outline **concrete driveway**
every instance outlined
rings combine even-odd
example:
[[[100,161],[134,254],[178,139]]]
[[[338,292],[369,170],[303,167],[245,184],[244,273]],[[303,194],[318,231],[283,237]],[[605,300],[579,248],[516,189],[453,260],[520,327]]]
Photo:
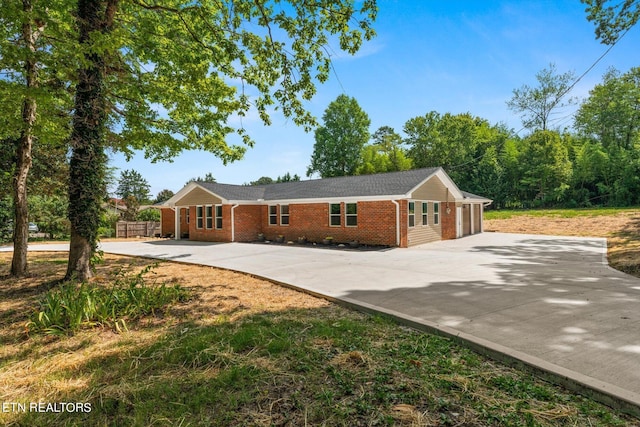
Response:
[[[566,379],[569,386],[583,385],[607,398],[613,396],[612,404],[623,402],[640,407],[640,280],[611,269],[606,262],[606,239],[487,233],[456,240],[438,242],[407,249],[361,252],[302,247],[236,243],[222,244],[184,241],[114,242],[101,244],[105,252],[149,257],[215,266],[250,273],[363,307],[397,316],[413,324],[437,329],[498,357],[511,358],[553,375],[556,381]],[[68,249],[68,245],[32,245],[31,250]]]

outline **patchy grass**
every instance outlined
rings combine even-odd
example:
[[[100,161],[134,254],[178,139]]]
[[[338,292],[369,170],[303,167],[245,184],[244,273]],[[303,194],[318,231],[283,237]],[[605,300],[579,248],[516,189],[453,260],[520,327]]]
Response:
[[[118,334],[109,328],[82,330],[72,336],[26,336],[23,326],[45,292],[64,274],[65,253],[30,253],[31,277],[20,280],[4,277],[0,283],[0,395],[3,402],[30,403],[78,402],[91,404],[91,412],[64,413],[0,412],[0,422],[9,425],[120,425],[287,426],[310,425],[345,426],[369,425],[428,426],[446,425],[473,426],[498,425],[562,426],[567,425],[618,426],[633,425],[633,419],[521,372],[500,365],[442,338],[400,327],[386,318],[368,316],[249,276],[208,267],[193,266],[164,262],[155,270],[158,281],[179,282],[196,298],[130,324],[128,331]],[[152,261],[107,255],[94,283],[106,284],[112,271],[123,268],[135,275]],[[7,274],[10,254],[0,253],[0,274]]]
[[[614,208],[604,207],[602,208],[588,208],[566,209],[546,209],[524,210],[493,210],[485,211],[484,216],[485,220],[495,220],[508,219],[520,217],[534,217],[557,218],[595,217],[602,216],[610,216],[620,214],[636,213],[640,208]]]
[[[626,208],[622,209],[608,208],[597,209],[510,211],[485,211],[485,230],[490,231],[514,233],[600,237],[606,238],[608,245],[608,261],[612,267],[640,278],[640,208]]]

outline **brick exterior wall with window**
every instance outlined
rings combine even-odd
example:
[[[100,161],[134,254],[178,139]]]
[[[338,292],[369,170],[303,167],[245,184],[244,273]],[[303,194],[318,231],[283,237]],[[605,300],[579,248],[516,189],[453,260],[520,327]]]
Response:
[[[375,245],[382,245],[395,246],[395,205],[389,201],[375,201],[371,202],[357,202],[357,217],[351,221],[357,221],[357,226],[346,226],[346,206],[344,202],[340,203],[340,226],[329,226],[329,203],[313,203],[305,204],[301,203],[289,204],[289,225],[280,225],[281,215],[279,205],[277,209],[277,216],[278,220],[276,225],[269,225],[269,206],[260,206],[262,213],[262,232],[267,240],[274,240],[280,235],[284,236],[286,241],[297,241],[298,237],[306,237],[309,242],[320,242],[327,236],[333,237],[334,242],[343,243],[354,241]]]

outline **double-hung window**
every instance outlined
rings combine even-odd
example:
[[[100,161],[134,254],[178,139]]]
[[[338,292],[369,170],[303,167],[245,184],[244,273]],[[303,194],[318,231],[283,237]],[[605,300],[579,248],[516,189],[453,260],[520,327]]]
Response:
[[[205,209],[206,221],[205,221],[207,230],[208,229],[212,229],[213,227],[213,206],[209,205],[205,207]]]
[[[440,203],[434,203],[434,224],[437,225],[439,224],[439,211]]]
[[[410,227],[414,227],[415,225],[415,202],[410,201],[408,204],[408,226]]]
[[[215,228],[218,229],[222,229],[222,205],[216,205],[215,208]]]
[[[186,215],[185,213],[186,224],[189,224],[190,220],[190,209],[188,206],[186,209],[185,207]]]
[[[428,202],[422,202],[422,225],[426,226],[427,224],[428,226]]]
[[[196,206],[196,228],[201,229],[203,228],[203,206]]]
[[[345,218],[345,222],[346,226],[352,227],[356,227],[357,225],[357,203],[346,203],[345,205],[346,209]]]
[[[277,225],[277,206],[275,205],[271,205],[268,207],[269,211],[269,225]]]
[[[340,226],[341,224],[341,207],[340,203],[331,203],[329,207],[329,217],[330,215],[329,222],[330,226]]]
[[[280,225],[289,225],[289,205],[280,205]]]

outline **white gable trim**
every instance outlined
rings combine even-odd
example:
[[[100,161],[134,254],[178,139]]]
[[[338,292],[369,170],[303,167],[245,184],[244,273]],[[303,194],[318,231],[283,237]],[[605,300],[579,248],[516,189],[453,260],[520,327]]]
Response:
[[[407,193],[404,197],[409,199],[413,199],[413,193],[422,186],[428,181],[435,176],[439,178],[442,182],[449,190],[452,195],[456,201],[462,201],[464,197],[461,191],[453,181],[443,169],[440,166],[436,171],[427,177],[418,184]]]
[[[208,189],[200,185],[197,182],[193,181],[189,183],[173,196],[162,204],[161,206],[172,207],[176,207],[176,202],[183,198],[191,192],[196,188],[201,189],[222,201],[222,204],[228,204],[229,202],[228,200],[215,193]]]

